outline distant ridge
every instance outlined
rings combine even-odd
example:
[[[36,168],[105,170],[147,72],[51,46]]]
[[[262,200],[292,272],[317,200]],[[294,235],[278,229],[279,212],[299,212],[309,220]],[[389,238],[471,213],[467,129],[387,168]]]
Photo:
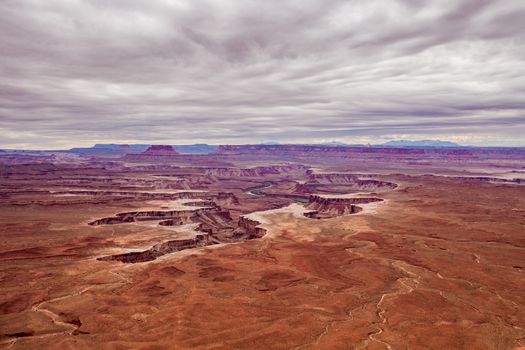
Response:
[[[219,147],[215,146],[206,144],[194,144],[192,145],[173,145],[174,148],[177,152],[185,154],[206,154],[210,153],[214,151]]]
[[[126,154],[139,154],[147,150],[152,145],[148,144],[96,144],[92,147],[81,147],[71,148],[69,152],[82,155],[93,155],[100,156],[119,157]],[[205,144],[194,144],[192,145],[169,145],[177,152],[184,154],[207,154],[212,152],[218,148],[216,146]]]
[[[332,141],[328,142],[322,143],[320,145],[324,146],[335,147],[343,147],[350,146],[347,144],[342,142],[336,141]]]
[[[456,143],[448,141],[434,140],[417,140],[413,141],[407,140],[397,140],[393,141],[390,141],[383,144],[377,146],[390,147],[464,147]]]

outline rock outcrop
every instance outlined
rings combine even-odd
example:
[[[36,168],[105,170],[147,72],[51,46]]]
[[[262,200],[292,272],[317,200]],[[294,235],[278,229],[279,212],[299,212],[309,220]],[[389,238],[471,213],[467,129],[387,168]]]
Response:
[[[217,195],[213,196],[213,201],[217,203],[218,205],[223,206],[237,205],[239,204],[239,200],[235,194],[227,192],[219,192]]]
[[[342,173],[316,173],[312,171],[308,171],[308,179],[307,184],[328,184],[332,185],[337,184],[351,185],[358,181],[358,177],[352,174]]]
[[[191,239],[173,240],[161,243],[160,243],[147,250],[139,252],[132,252],[114,255],[99,258],[96,260],[105,261],[120,261],[126,263],[135,263],[151,261],[163,255],[178,251],[200,247],[212,244],[208,234],[200,234]]]
[[[228,210],[223,210],[213,202],[205,202],[211,204],[210,207],[200,208],[192,210],[148,211],[139,211],[119,213],[112,217],[103,218],[90,222],[89,225],[119,224],[149,220],[157,220],[161,226],[177,226],[189,224],[198,224],[195,230],[201,232],[192,239],[173,240],[156,245],[145,251],[120,254],[100,258],[97,260],[116,260],[128,263],[134,263],[154,260],[158,257],[172,252],[204,246],[211,244],[243,241],[262,237],[266,233],[265,229],[258,227],[259,222],[241,216],[238,220],[233,219]],[[227,199],[232,197],[226,194]],[[200,201],[195,204],[202,204]]]
[[[264,177],[274,175],[278,175],[296,172],[305,172],[307,168],[301,165],[273,165],[269,166],[262,166],[250,168],[222,167],[224,168],[205,168],[204,171],[206,175],[216,176],[220,178],[237,177]]]
[[[146,164],[164,164],[182,160],[184,156],[180,154],[170,145],[150,145],[144,152],[137,154],[132,153],[123,155],[119,160],[134,163],[138,162]]]
[[[164,211],[160,210],[138,211],[118,213],[113,217],[104,218],[90,222],[89,225],[114,224],[133,222],[139,221],[156,220],[156,221],[165,220],[166,223],[159,223],[162,225],[181,225],[193,223],[200,223],[204,220],[205,222],[232,221],[228,211],[221,211],[220,208],[214,207],[208,208],[201,208],[193,210],[170,210]]]
[[[162,156],[169,155],[167,156],[174,155],[180,154],[174,150],[173,146],[169,145],[152,145],[146,149],[142,154],[145,155]]]
[[[235,232],[236,236],[244,235],[247,239],[251,239],[263,237],[266,233],[266,229],[259,227],[260,223],[258,221],[254,220],[244,217],[240,217],[238,223],[238,228]]]
[[[324,197],[316,195],[309,196],[309,201],[306,208],[312,210],[304,214],[306,217],[313,218],[329,218],[357,213],[363,209],[356,204],[364,204],[374,202],[382,201],[382,199],[373,197],[368,198],[362,197],[349,198],[335,197]]]
[[[397,184],[389,182],[372,179],[363,179],[353,174],[341,173],[315,173],[309,170],[308,175],[308,180],[304,186],[313,185],[338,185],[347,186],[353,189],[361,191],[369,191],[388,190],[396,188]]]

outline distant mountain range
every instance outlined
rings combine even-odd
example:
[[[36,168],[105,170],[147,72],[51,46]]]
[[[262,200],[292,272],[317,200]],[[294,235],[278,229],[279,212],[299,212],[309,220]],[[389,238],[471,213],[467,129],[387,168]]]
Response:
[[[446,147],[464,147],[456,143],[448,141],[434,140],[417,140],[413,141],[407,140],[394,140],[396,141],[391,141],[381,144],[375,144],[372,146],[389,147],[398,147],[402,148],[409,147],[433,147],[437,148]],[[342,142],[336,141],[331,141],[329,142],[322,143],[318,145],[333,147],[340,147],[351,146],[353,147],[366,146],[362,144],[347,144]]]
[[[110,157],[119,157],[128,154],[139,154],[143,152],[151,146],[150,144],[96,144],[92,147],[76,148],[69,149],[69,152],[81,155],[94,155]],[[415,148],[419,147],[436,148],[444,148],[463,147],[460,145],[449,141],[431,140],[420,140],[414,141],[404,140],[388,141],[383,144],[378,144],[373,146],[380,147]],[[172,145],[175,151],[182,154],[207,154],[216,150],[218,146],[203,144],[195,144],[191,145]],[[360,144],[348,144],[337,141],[331,141],[318,144],[304,144],[311,146],[340,147],[363,147],[366,145]],[[276,141],[266,141],[261,145],[272,146],[281,145]]]
[[[434,140],[419,140],[415,141],[405,140],[397,140],[395,141],[391,141],[378,145],[385,147],[434,147],[438,148],[445,147],[463,147],[456,143],[448,141]]]
[[[326,142],[321,144],[322,146],[337,147],[342,147],[349,146],[351,145],[342,142],[336,141],[329,141],[331,142]]]
[[[456,143],[448,141],[434,140],[417,140],[413,141],[407,140],[394,140],[396,141],[391,141],[381,144],[375,144],[372,146],[389,147],[399,147],[403,148],[408,147],[433,147],[437,148],[446,147],[464,147]],[[366,145],[360,144],[347,144],[342,142],[336,141],[331,141],[318,144],[322,146],[337,147],[353,146],[354,147],[364,146]]]
[[[525,149],[525,147],[518,147],[488,146],[482,147],[461,145],[450,141],[432,140],[396,140],[380,144],[349,144],[338,141],[329,141],[321,143],[306,143],[298,144],[287,143],[281,144],[277,142],[265,142],[257,144],[237,145],[215,145],[203,144],[181,145],[161,145],[164,146],[172,146],[175,151],[182,155],[186,154],[193,155],[204,155],[215,152],[220,147],[255,146],[274,148],[294,146],[315,147],[327,147],[340,148],[344,147],[363,148],[433,148],[437,149],[441,148],[450,149],[456,148],[461,149],[491,149],[495,150],[512,149]],[[46,154],[50,155],[65,154],[74,154],[84,156],[92,156],[114,158],[119,158],[129,154],[141,154],[149,148],[152,144],[96,144],[91,147],[77,147],[66,150],[32,150],[10,149],[0,149],[0,155],[5,154],[23,154],[28,156]]]

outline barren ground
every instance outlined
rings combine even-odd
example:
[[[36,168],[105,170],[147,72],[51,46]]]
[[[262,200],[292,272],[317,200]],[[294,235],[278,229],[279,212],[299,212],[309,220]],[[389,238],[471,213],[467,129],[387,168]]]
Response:
[[[0,201],[0,349],[436,349],[516,349],[525,345],[525,187],[519,184],[469,180],[458,176],[386,174],[376,175],[358,185],[342,175],[322,178],[308,190],[304,185],[310,181],[303,167],[274,174],[229,174],[216,170],[209,173],[147,170],[119,172],[100,169],[90,172],[59,169],[51,175],[24,171],[4,176]],[[133,217],[134,222],[88,225],[95,220],[126,212],[196,210],[212,203],[229,212],[232,221],[221,216],[184,218],[193,222],[160,227],[161,219]],[[192,238],[200,234],[207,237],[202,245],[168,252],[144,262],[101,261],[96,258],[148,250],[158,244]],[[353,204],[333,200],[376,196],[384,201],[356,204],[361,211],[350,213]],[[315,206],[325,217],[315,220],[304,215]],[[311,203],[310,194],[324,195],[327,203]],[[169,197],[181,193],[189,193],[185,200]],[[398,184],[397,188],[385,188],[385,183]],[[208,234],[198,228],[204,221]],[[250,219],[246,228],[240,218]],[[251,225],[253,221],[259,224],[257,232]],[[337,173],[327,166],[325,173]]]

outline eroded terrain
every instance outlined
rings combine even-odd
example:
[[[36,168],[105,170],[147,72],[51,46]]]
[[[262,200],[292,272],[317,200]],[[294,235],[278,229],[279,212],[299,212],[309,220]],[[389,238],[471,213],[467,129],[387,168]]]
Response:
[[[482,154],[391,153],[361,155],[337,150],[333,154],[325,150],[221,147],[214,155],[184,156],[162,146],[140,153],[115,158],[89,157],[71,163],[36,157],[19,162],[14,155],[1,166],[0,347],[14,349],[476,349],[514,349],[525,346],[525,191],[520,175],[525,167],[520,154],[504,157]],[[426,164],[414,164],[414,157]]]

